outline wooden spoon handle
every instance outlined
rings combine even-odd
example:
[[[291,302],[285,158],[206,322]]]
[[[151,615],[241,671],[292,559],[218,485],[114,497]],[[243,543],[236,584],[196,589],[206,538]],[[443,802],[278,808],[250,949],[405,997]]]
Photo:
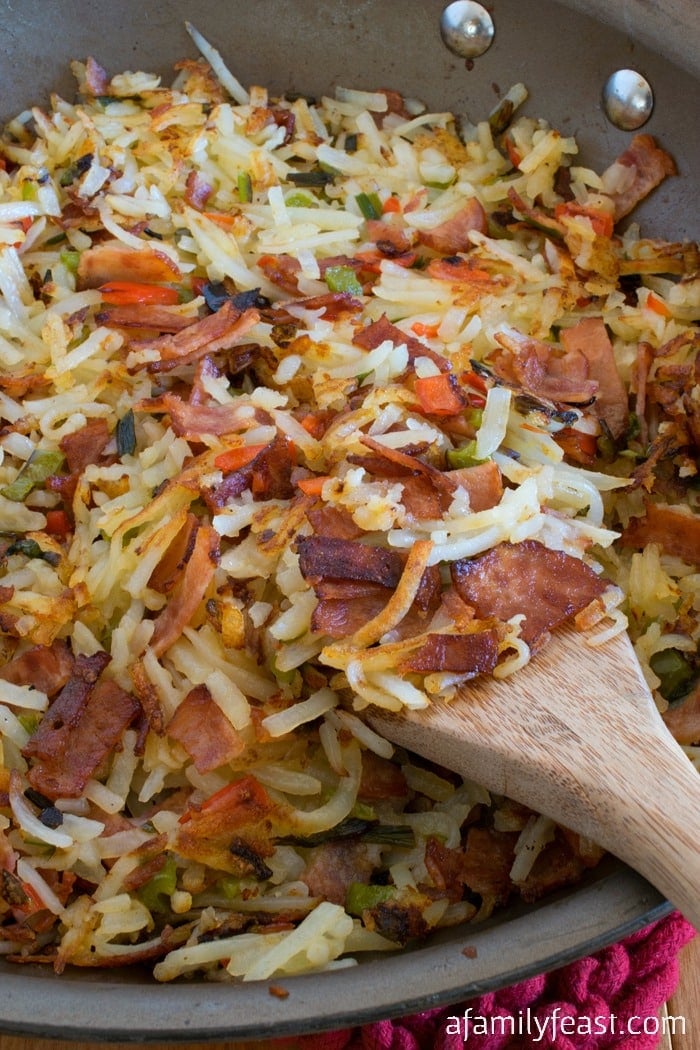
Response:
[[[619,777],[609,795],[610,819],[600,825],[594,838],[605,848],[622,859],[646,878],[667,897],[696,928],[700,930],[700,776],[669,733],[666,740],[661,729],[653,742],[653,764],[623,782]]]
[[[657,711],[627,636],[619,636],[597,650],[585,645],[577,633],[565,630],[540,654],[510,678],[500,681],[482,676],[469,683],[452,703],[433,702],[427,710],[396,713],[369,711],[368,720],[389,739],[483,785],[493,793],[506,795],[595,841],[646,877],[700,929],[700,776],[666,728]]]
[[[491,792],[508,796],[591,839],[644,876],[700,931],[700,845],[698,835],[698,815],[700,811],[700,776],[660,721],[658,727],[642,726],[639,732],[649,735],[645,742],[648,761],[643,767],[633,736],[612,738],[603,750],[579,741],[584,760],[571,761],[566,747],[558,747],[563,729],[552,722],[548,764],[533,767],[528,754],[499,754],[470,740],[461,742],[454,707],[437,706],[429,712],[402,715],[372,713],[369,721],[388,738],[487,787]],[[468,706],[459,702],[460,713],[468,718]],[[539,720],[540,743],[547,732]],[[498,733],[497,719],[492,732]]]

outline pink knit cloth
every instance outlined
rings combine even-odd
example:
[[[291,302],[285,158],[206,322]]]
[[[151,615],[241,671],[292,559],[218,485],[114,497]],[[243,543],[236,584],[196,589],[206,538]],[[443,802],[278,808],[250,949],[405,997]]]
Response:
[[[656,1050],[663,1034],[658,1019],[659,1011],[677,987],[679,975],[679,951],[694,936],[695,930],[676,912],[618,943],[551,973],[533,978],[456,1006],[435,1009],[409,1017],[382,1021],[353,1029],[276,1041],[274,1050],[408,1050],[485,1050],[525,1050],[529,1047],[552,1050]]]

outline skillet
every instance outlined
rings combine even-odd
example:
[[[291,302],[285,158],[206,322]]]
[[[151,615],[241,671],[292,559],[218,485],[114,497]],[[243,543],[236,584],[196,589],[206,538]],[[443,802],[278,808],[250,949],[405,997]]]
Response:
[[[112,74],[127,69],[155,70],[168,79],[174,60],[196,55],[183,25],[187,18],[215,45],[240,82],[317,94],[338,85],[364,88],[387,87],[476,120],[487,114],[512,84],[522,80],[531,94],[524,110],[577,137],[586,164],[601,169],[625,149],[631,135],[608,123],[601,105],[601,89],[610,72],[630,66],[646,76],[655,94],[655,108],[645,129],[673,154],[680,171],[639,207],[633,217],[650,237],[697,238],[700,192],[698,145],[693,133],[693,105],[700,76],[700,31],[695,0],[624,0],[614,4],[601,0],[494,0],[490,7],[496,27],[493,45],[471,64],[446,50],[439,33],[441,0],[312,0],[200,1],[195,8],[181,0],[146,5],[136,0],[55,0],[50,4],[17,7],[13,0],[0,0],[2,67],[1,118],[6,119],[55,90],[72,97],[69,60],[93,55]],[[419,950],[365,962],[350,970],[286,980],[290,995],[283,1000],[270,995],[267,983],[234,986],[194,983],[160,987],[139,973],[66,973],[59,979],[46,970],[0,966],[3,993],[0,1008],[0,1030],[71,1039],[154,1040],[263,1039],[340,1027],[459,1001],[584,956],[668,912],[670,906],[636,874],[608,860],[586,882],[531,907],[504,910],[486,924],[449,931]]]

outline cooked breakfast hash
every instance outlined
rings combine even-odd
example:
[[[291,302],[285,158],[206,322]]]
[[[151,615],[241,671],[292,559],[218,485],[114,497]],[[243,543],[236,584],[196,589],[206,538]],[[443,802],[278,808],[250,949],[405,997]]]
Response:
[[[475,675],[515,676],[563,622],[573,622],[586,646],[628,629],[659,707],[692,761],[699,758],[697,511],[699,253],[696,244],[645,239],[629,214],[676,166],[651,135],[637,134],[601,174],[586,167],[573,138],[522,112],[528,93],[519,83],[476,125],[395,93],[341,88],[318,100],[242,87],[215,50],[190,27],[202,58],[178,62],[171,87],[145,71],[109,75],[94,58],[73,63],[78,101],[55,96],[7,123],[0,144],[0,949],[10,961],[93,967],[148,963],[160,982],[197,972],[214,979],[250,980],[353,965],[361,952],[394,951],[441,927],[485,918],[511,899],[530,901],[582,877],[602,856],[597,846],[539,814],[391,745],[366,722],[369,709],[417,709],[467,692]]]

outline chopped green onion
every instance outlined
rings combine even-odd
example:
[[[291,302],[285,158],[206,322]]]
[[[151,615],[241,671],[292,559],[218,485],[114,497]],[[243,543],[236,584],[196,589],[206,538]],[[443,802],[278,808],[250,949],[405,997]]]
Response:
[[[355,295],[362,295],[363,291],[362,286],[359,281],[353,268],[346,266],[332,266],[327,268],[324,275],[327,286],[331,292],[345,292]]]
[[[28,712],[17,715],[17,718],[21,725],[30,736],[35,733],[40,723],[42,716],[40,712]]]
[[[362,192],[354,198],[364,218],[368,220],[375,220],[381,218],[382,212],[382,204],[380,199],[376,193],[369,194]]]
[[[375,808],[369,804],[358,801],[353,807],[351,813],[352,817],[371,822],[377,820]]]
[[[217,885],[225,897],[230,900],[240,897],[242,886],[240,879],[232,876],[222,878],[218,881]]]
[[[63,463],[64,457],[61,452],[45,450],[35,450],[12,482],[0,490],[0,494],[7,499],[17,502],[23,501],[35,487],[43,482],[57,471]]]
[[[152,912],[164,911],[168,909],[171,895],[175,892],[177,884],[177,870],[174,858],[168,857],[163,866],[151,879],[140,888],[138,895],[143,904]]]
[[[319,206],[317,199],[310,194],[300,192],[293,192],[285,200],[285,204],[289,207],[311,207],[315,208]]]
[[[129,409],[127,413],[118,420],[116,427],[116,434],[117,448],[120,458],[126,455],[132,455],[136,448],[136,440],[133,409]]]
[[[639,417],[636,412],[630,412],[628,415],[628,421],[627,440],[633,440],[639,436],[641,432],[641,426]]]
[[[307,847],[313,847],[331,841],[360,835],[364,833],[370,825],[367,821],[352,817],[348,817],[337,825],[329,829],[311,834],[307,836],[287,836],[277,840],[283,844]]]
[[[345,908],[350,915],[361,916],[364,911],[370,910],[393,896],[396,891],[394,886],[388,885],[369,885],[358,882],[353,882],[348,887],[346,894]]]
[[[450,180],[446,182],[428,181],[425,182],[425,186],[432,189],[443,191],[453,185],[456,180],[457,176],[456,176]]]
[[[502,102],[491,114],[489,118],[489,123],[491,130],[494,135],[498,135],[506,129],[512,120],[515,108],[513,103],[509,98],[504,98]]]
[[[74,274],[77,273],[80,260],[80,252],[66,249],[60,252],[60,261],[68,271]]]
[[[275,659],[273,658],[271,669],[278,683],[289,686],[292,686],[299,678],[300,673],[297,667],[286,670],[282,670],[277,667]]]
[[[241,203],[250,203],[252,200],[252,182],[250,174],[246,172],[240,172],[237,178],[237,186],[239,197]]]
[[[689,662],[678,650],[667,649],[656,653],[650,658],[650,665],[653,671],[661,681],[659,690],[664,698],[668,700],[676,699],[684,695],[688,688],[693,677],[693,669]]]
[[[319,169],[316,169],[304,172],[291,172],[286,175],[286,181],[290,182],[297,186],[324,186],[333,181],[333,173]]]
[[[90,167],[93,161],[93,153],[87,153],[82,156],[73,164],[64,170],[60,178],[59,182],[62,187],[70,186],[77,178],[85,173]]]
[[[31,559],[42,559],[54,566],[60,564],[60,555],[54,551],[44,551],[36,541],[25,537],[17,540],[6,550],[6,555],[21,554]]]
[[[415,836],[412,828],[407,824],[392,825],[386,824],[372,823],[363,835],[364,841],[375,844],[388,845],[399,847],[410,848],[415,845]]]
[[[478,465],[485,461],[476,457],[476,440],[471,440],[464,445],[457,449],[447,451],[447,461],[449,466],[454,469],[458,469]]]
[[[67,240],[67,235],[63,232],[57,234],[46,240],[45,244],[48,246],[52,246],[63,242]]]
[[[29,201],[36,200],[37,194],[37,188],[34,182],[27,180],[22,183],[22,200]]]
[[[598,454],[605,462],[612,463],[616,455],[616,449],[615,442],[610,434],[607,432],[600,435],[596,441],[596,446]]]

